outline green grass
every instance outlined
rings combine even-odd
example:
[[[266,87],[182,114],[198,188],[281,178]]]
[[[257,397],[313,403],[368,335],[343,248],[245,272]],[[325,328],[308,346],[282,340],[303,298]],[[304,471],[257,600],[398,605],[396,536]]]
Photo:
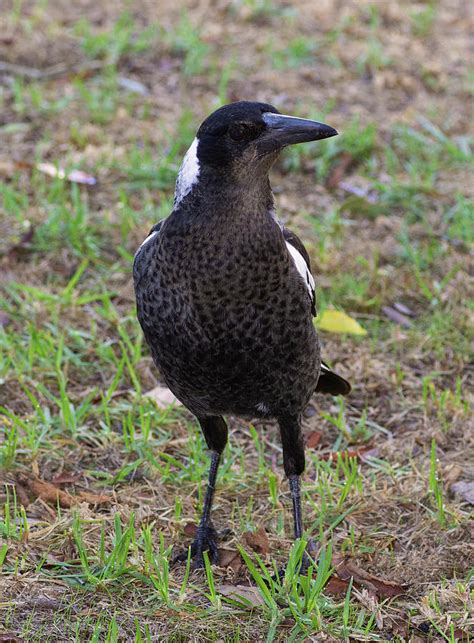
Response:
[[[376,75],[398,69],[399,61],[384,49],[391,36],[385,12],[378,7],[355,9],[310,32],[299,7],[278,7],[264,0],[239,0],[217,12],[225,31],[207,32],[193,7],[159,18],[121,7],[97,23],[91,14],[45,28],[46,4],[37,2],[28,15],[17,2],[8,18],[27,43],[32,29],[50,42],[53,33],[74,45],[85,68],[59,78],[33,80],[15,74],[0,98],[7,119],[1,128],[0,247],[6,277],[0,299],[0,441],[0,567],[2,574],[1,627],[31,641],[56,641],[60,635],[72,641],[239,640],[298,641],[324,636],[328,641],[393,639],[391,615],[411,621],[407,637],[422,623],[443,640],[454,641],[457,628],[466,631],[468,610],[466,556],[468,506],[450,493],[447,477],[453,462],[463,469],[470,412],[467,385],[470,307],[467,297],[467,258],[472,245],[472,201],[464,178],[472,167],[472,142],[459,123],[465,101],[463,89],[444,88],[440,79],[425,105],[415,101],[411,117],[396,107],[407,99],[396,87],[379,94],[397,97],[383,119],[378,110],[348,103],[345,90],[353,82],[362,98]],[[130,279],[134,251],[153,223],[170,213],[177,169],[203,115],[221,103],[257,92],[251,81],[255,68],[263,72],[258,85],[281,110],[334,123],[342,134],[327,141],[288,149],[272,175],[282,216],[302,236],[313,260],[320,309],[339,307],[361,320],[368,337],[322,335],[324,355],[355,384],[348,400],[314,399],[314,415],[305,419],[305,432],[322,432],[320,445],[309,449],[302,493],[306,528],[302,542],[291,542],[291,502],[282,471],[281,446],[274,426],[248,425],[230,419],[230,440],[219,472],[215,519],[217,529],[232,528],[221,545],[242,557],[238,573],[207,564],[202,572],[170,564],[176,550],[189,546],[187,522],[198,522],[210,459],[196,422],[181,408],[160,409],[144,394],[155,386],[155,373],[136,318]],[[343,596],[332,595],[325,586],[333,571],[332,554],[344,554],[384,579],[410,582],[410,596],[380,601],[375,611],[352,582]],[[80,503],[67,507],[36,498],[27,507],[18,476],[35,473],[48,482],[63,474],[81,476],[59,486],[76,498],[82,492],[108,495],[107,504]],[[438,5],[430,3],[403,16],[405,31],[423,45],[439,27]],[[98,178],[96,186],[86,187],[44,175],[35,165],[47,161],[67,170],[80,168]],[[352,159],[342,181],[363,191],[359,195],[324,185],[345,153]],[[312,537],[322,549],[306,575],[298,574],[305,542]],[[412,311],[410,328],[401,327],[382,312],[399,301]],[[250,549],[244,536],[265,527],[271,550],[265,556]],[[121,77],[139,79],[150,93],[126,92],[119,81]],[[34,602],[41,591],[57,602],[45,611]],[[27,582],[33,603],[25,607],[17,590]],[[275,25],[284,18],[289,33],[275,42]],[[316,66],[321,82],[312,83],[302,75]],[[455,127],[444,104],[459,104]],[[367,444],[374,449],[359,459],[349,453]],[[32,240],[12,252],[30,227]],[[302,89],[288,96],[281,81]],[[245,40],[249,59],[240,57],[240,39]],[[412,75],[425,83],[421,66]],[[344,57],[356,41],[355,55]]]

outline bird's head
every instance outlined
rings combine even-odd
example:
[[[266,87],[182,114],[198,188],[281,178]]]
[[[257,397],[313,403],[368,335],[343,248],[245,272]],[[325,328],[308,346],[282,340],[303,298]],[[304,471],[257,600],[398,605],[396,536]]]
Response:
[[[266,103],[240,101],[223,106],[211,114],[201,125],[193,142],[184,159],[177,182],[176,199],[179,200],[191,190],[201,173],[217,173],[237,179],[256,179],[260,176],[265,176],[281,150],[289,145],[327,138],[337,135],[338,131],[327,125],[311,120],[280,114],[276,108]]]

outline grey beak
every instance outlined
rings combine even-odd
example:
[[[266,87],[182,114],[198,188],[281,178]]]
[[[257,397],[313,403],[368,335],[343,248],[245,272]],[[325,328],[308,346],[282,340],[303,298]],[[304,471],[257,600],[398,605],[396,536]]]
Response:
[[[261,138],[264,147],[264,151],[272,151],[289,145],[328,138],[339,134],[335,129],[325,124],[316,121],[268,112],[265,112],[262,116],[263,120],[267,126],[267,130]]]

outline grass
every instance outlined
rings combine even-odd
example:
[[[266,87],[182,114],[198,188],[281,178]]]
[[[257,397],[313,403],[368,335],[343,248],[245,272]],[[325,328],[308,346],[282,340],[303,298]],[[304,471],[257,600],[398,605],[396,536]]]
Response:
[[[4,119],[0,127],[0,260],[5,276],[0,295],[0,569],[0,631],[32,641],[278,640],[301,641],[318,636],[327,640],[467,640],[470,626],[468,503],[450,490],[454,480],[469,480],[470,434],[468,261],[472,247],[472,200],[468,179],[472,158],[464,71],[446,81],[448,59],[433,38],[463,53],[438,2],[404,11],[396,37],[386,7],[351,7],[345,15],[306,12],[302,7],[282,7],[260,0],[244,0],[220,9],[211,28],[192,5],[155,10],[120,5],[70,14],[38,1],[28,11],[18,2],[0,17],[2,32],[15,34],[4,59],[36,69],[67,68],[58,76],[30,77],[14,67],[0,97]],[[230,441],[219,473],[215,517],[217,529],[231,528],[220,544],[231,565],[192,571],[190,564],[172,566],[173,551],[188,547],[202,504],[209,457],[195,421],[181,408],[160,409],[145,394],[156,386],[156,374],[136,320],[130,278],[134,251],[152,225],[171,211],[175,175],[202,116],[224,101],[254,97],[275,103],[283,111],[328,121],[342,134],[325,142],[289,149],[275,167],[273,178],[280,215],[301,235],[312,257],[320,307],[344,308],[368,330],[366,338],[323,334],[324,354],[355,385],[347,401],[315,397],[303,419],[306,436],[321,434],[317,445],[307,449],[307,467],[302,488],[306,530],[302,542],[291,542],[291,503],[281,464],[281,446],[273,423],[250,425],[230,417]],[[376,577],[410,586],[403,597],[376,599],[354,580],[338,595],[327,589],[337,556],[346,556]],[[36,165],[42,161],[67,170],[80,168],[98,180],[94,187],[46,176]],[[311,537],[320,548],[315,564],[303,575],[297,574],[305,542]],[[410,325],[401,326],[383,311],[400,304],[407,306]],[[30,482],[38,478],[56,486],[67,498],[48,497]],[[263,526],[268,538],[268,553],[248,545]],[[329,184],[344,156],[350,161],[336,185]],[[138,81],[145,90],[129,91],[122,79]],[[423,65],[435,56],[435,63],[428,84]],[[404,48],[419,44],[412,60],[396,38],[405,38]],[[416,88],[407,109],[407,77]]]

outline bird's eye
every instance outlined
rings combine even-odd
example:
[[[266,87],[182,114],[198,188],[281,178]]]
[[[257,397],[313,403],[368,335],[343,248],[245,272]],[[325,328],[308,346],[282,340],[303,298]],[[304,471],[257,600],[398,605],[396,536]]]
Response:
[[[250,140],[258,136],[259,132],[259,128],[247,123],[234,123],[230,125],[228,132],[231,138],[235,141],[240,142],[238,141]]]

